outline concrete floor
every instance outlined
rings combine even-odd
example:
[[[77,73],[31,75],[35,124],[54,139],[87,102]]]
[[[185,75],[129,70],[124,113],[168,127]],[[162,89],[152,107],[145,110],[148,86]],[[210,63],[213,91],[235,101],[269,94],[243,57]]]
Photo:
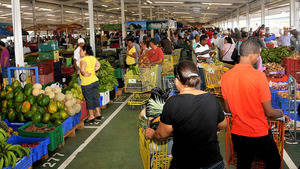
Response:
[[[43,169],[52,168],[59,168],[78,169],[86,168],[87,169],[143,169],[142,163],[139,151],[137,120],[140,109],[132,109],[126,105],[121,110],[107,125],[103,130],[94,137],[75,157],[69,164],[67,167],[60,166],[80,145],[84,143],[87,138],[112,115],[114,111],[118,109],[122,102],[124,102],[129,95],[124,95],[121,99],[117,100],[118,103],[111,104],[102,112],[105,117],[102,123],[88,125],[86,129],[76,131],[76,137],[66,139],[66,143],[63,148],[49,154],[49,158],[47,160],[43,160],[35,164],[33,168]],[[300,165],[300,145],[286,145],[285,148],[287,152],[290,156],[294,163],[298,166]],[[219,137],[221,152],[225,160],[225,142],[224,133],[220,133]],[[284,169],[288,169],[285,163],[284,165]]]

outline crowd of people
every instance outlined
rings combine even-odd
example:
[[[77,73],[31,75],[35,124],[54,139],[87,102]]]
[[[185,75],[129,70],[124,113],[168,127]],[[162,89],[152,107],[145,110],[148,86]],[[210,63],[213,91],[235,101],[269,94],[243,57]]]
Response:
[[[183,169],[187,168],[194,169],[225,169],[225,165],[220,150],[217,134],[219,130],[225,129],[228,124],[223,111],[231,114],[231,128],[233,146],[237,156],[237,169],[250,169],[255,159],[261,159],[265,164],[265,169],[279,169],[281,166],[281,158],[267,121],[268,118],[274,119],[284,116],[282,111],[272,108],[271,101],[271,95],[268,84],[268,80],[263,72],[256,70],[253,66],[258,60],[263,43],[257,38],[250,38],[246,39],[241,39],[242,43],[239,47],[240,57],[239,62],[230,70],[222,76],[221,83],[222,93],[225,105],[223,110],[220,104],[214,96],[197,87],[202,81],[200,70],[202,69],[191,61],[182,61],[174,68],[175,82],[176,88],[180,91],[180,95],[171,96],[164,106],[161,117],[161,121],[156,131],[150,128],[146,129],[146,137],[152,139],[164,140],[172,136],[174,141],[172,149],[172,159],[170,169]],[[201,35],[200,39],[196,35],[196,42],[204,48],[203,44],[207,41],[207,35]],[[230,37],[225,37],[225,43],[223,48],[229,48],[233,43]],[[202,52],[199,60],[203,58],[207,59],[206,53]]]

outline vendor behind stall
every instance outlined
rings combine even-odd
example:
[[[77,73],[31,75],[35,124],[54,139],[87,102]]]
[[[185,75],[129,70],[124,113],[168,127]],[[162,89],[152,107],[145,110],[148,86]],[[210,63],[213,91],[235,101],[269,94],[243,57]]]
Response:
[[[79,38],[81,39],[78,39],[78,46],[74,52],[74,60],[75,70],[78,74],[79,72],[79,67],[81,58],[80,56],[80,52],[81,48],[85,45],[85,42],[83,38]],[[80,83],[80,79],[79,77],[79,81]]]
[[[5,43],[1,41],[0,42],[1,56],[0,61],[1,67],[9,67],[10,65],[9,58],[10,60],[10,55],[8,49],[6,47]]]

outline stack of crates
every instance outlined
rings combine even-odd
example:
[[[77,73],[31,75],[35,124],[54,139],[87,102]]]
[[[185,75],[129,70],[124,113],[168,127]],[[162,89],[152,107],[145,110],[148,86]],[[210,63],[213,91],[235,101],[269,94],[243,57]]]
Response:
[[[300,80],[300,59],[286,58],[282,58],[282,64],[286,71],[286,75],[290,75],[294,77],[299,84]]]
[[[39,52],[39,57],[40,63],[36,65],[32,65],[38,67],[39,77],[40,84],[45,85],[46,85],[53,82],[54,80],[54,61],[58,59],[59,58],[58,43],[57,41],[51,41],[48,43],[44,43],[38,44]],[[32,80],[33,83],[35,83],[35,73],[33,73]]]

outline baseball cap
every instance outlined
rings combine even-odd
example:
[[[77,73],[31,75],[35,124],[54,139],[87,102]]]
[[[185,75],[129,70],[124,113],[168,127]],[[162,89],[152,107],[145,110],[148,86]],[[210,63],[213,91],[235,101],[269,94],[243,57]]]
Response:
[[[83,38],[79,38],[78,40],[78,44],[82,43],[86,43],[85,42]]]

